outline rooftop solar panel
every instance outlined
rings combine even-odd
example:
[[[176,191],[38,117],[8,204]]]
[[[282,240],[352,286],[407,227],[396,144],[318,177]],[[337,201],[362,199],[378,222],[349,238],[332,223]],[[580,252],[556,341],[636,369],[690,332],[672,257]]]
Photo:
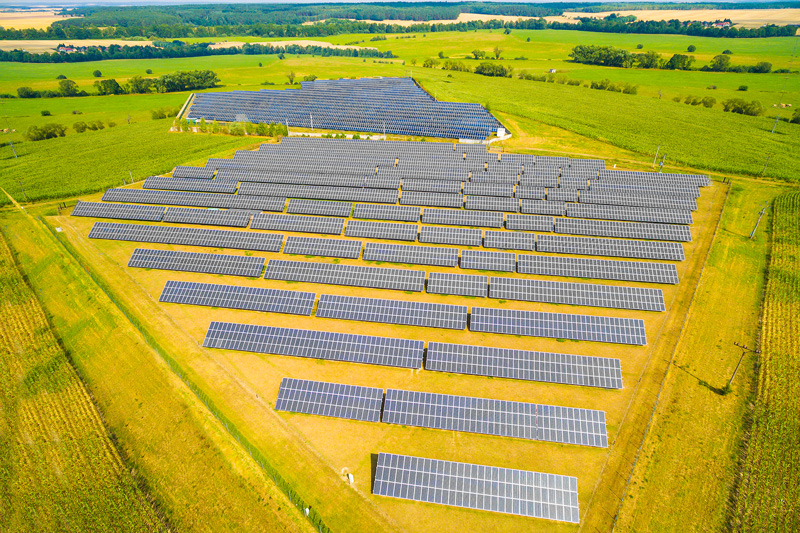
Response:
[[[94,224],[89,236],[91,238],[152,243],[172,244],[275,252],[280,251],[284,236],[275,234],[266,234],[242,231],[219,230],[202,228],[171,227],[98,222]]]
[[[211,322],[203,343],[203,347],[310,358],[416,369],[422,368],[424,341],[340,333],[218,322]]]
[[[575,255],[591,255],[675,261],[681,261],[685,258],[682,244],[673,242],[645,241],[621,239],[609,239],[585,237],[570,237],[555,235],[538,235],[536,248],[538,252],[561,253]]]
[[[363,255],[364,261],[370,261],[425,265],[454,267],[459,263],[459,249],[426,246],[408,245],[398,245],[379,243],[367,243]]]
[[[151,221],[156,222],[162,220],[165,209],[163,206],[137,205],[129,205],[79,201],[70,215],[74,216],[130,220]]]
[[[264,257],[252,257],[232,255],[228,255],[136,248],[133,253],[128,263],[128,267],[152,269],[232,275],[251,277],[260,277],[265,261]]]
[[[310,316],[316,298],[314,293],[216,284],[175,281],[168,281],[159,298],[160,302],[246,310]]]
[[[408,222],[419,222],[421,209],[415,206],[384,205],[374,204],[365,204],[357,203],[353,212],[353,218],[360,219],[365,219],[386,220]]]
[[[431,294],[457,295],[462,296],[485,297],[487,296],[489,281],[487,276],[479,275],[458,274],[448,273],[431,272],[428,277],[427,292]]]
[[[467,316],[467,308],[463,306],[406,301],[355,297],[323,294],[320,297],[316,313],[316,317],[371,322],[462,330],[466,328]]]
[[[358,259],[364,242],[351,240],[289,236],[287,238],[283,253],[287,254]]]
[[[265,279],[361,287],[420,292],[425,289],[425,271],[418,271],[392,268],[372,267],[297,261],[270,260],[265,273]]]
[[[411,241],[416,241],[419,228],[416,224],[389,223],[383,222],[375,222],[359,220],[352,220],[347,223],[344,235],[352,237],[394,240]]]
[[[353,208],[353,204],[348,202],[327,201],[317,200],[289,199],[287,213],[293,214],[316,215],[342,217],[346,218],[349,217]]]
[[[464,269],[470,269],[496,271],[514,272],[516,268],[516,255],[512,253],[500,252],[493,252],[470,250],[464,250],[461,254],[460,266]]]
[[[383,400],[383,389],[379,388],[347,385],[290,378],[285,377],[281,382],[275,406],[276,410],[325,416],[372,422],[379,422]]]
[[[679,280],[675,264],[631,261],[608,260],[598,259],[519,254],[518,273],[553,276],[602,279],[651,283],[677,284]]]
[[[251,225],[251,229],[272,230],[328,234],[341,234],[344,227],[345,219],[341,218],[297,215],[269,214],[264,213],[254,216]]]

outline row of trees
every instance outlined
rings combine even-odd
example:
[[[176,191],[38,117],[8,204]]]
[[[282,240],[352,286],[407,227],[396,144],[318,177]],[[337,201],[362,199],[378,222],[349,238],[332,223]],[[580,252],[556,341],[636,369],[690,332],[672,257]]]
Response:
[[[180,71],[155,78],[146,78],[139,76],[132,77],[126,83],[121,84],[114,79],[96,80],[93,85],[99,95],[142,94],[151,92],[164,93],[197,90],[215,87],[219,80],[215,72],[208,70],[196,70],[192,71]],[[17,89],[17,93],[20,98],[62,97],[90,96],[85,90],[80,90],[78,86],[73,80],[60,79],[58,91],[38,91],[28,87],[21,87]]]
[[[584,45],[579,45],[574,47],[569,56],[574,62],[587,64],[627,68],[634,67],[648,69],[691,70],[695,60],[694,56],[683,54],[674,54],[668,59],[653,50],[643,53],[633,53],[626,50],[610,46]],[[714,57],[709,64],[698,69],[703,71],[769,73],[772,68],[772,64],[768,62],[760,62],[753,66],[732,66],[730,55],[722,53]]]

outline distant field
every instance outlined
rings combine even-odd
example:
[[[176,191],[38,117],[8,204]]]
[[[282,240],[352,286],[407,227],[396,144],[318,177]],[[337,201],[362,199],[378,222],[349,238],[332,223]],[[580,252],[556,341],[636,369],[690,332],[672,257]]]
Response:
[[[566,22],[575,21],[578,17],[604,18],[615,12],[618,16],[635,16],[639,20],[651,21],[672,20],[708,22],[721,21],[729,18],[735,25],[747,28],[757,28],[767,24],[782,25],[800,24],[800,9],[794,8],[785,9],[735,9],[729,10],[707,9],[673,10],[627,10],[593,13],[571,12],[565,11],[562,17],[548,17],[549,20],[557,20]]]
[[[0,40],[0,50],[10,51],[15,50],[24,50],[33,53],[53,52],[59,44],[63,44],[75,46],[109,46],[113,45],[128,46],[146,46],[153,45],[151,41],[112,40],[103,40],[82,39],[74,40],[65,39],[61,41],[57,40]]]
[[[12,29],[24,29],[29,28],[44,29],[50,26],[53,22],[76,17],[56,15],[56,11],[45,9],[16,10],[10,9],[0,9],[0,27]]]

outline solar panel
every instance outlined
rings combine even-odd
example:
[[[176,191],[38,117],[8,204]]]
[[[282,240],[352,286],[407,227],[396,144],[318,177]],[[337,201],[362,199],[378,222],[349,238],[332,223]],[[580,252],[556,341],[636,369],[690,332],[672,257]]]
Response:
[[[489,281],[488,276],[431,272],[428,277],[427,292],[431,294],[457,295],[462,296],[486,297],[487,295]]]
[[[184,166],[176,166],[173,171],[172,176],[175,178],[189,178],[212,179],[214,172],[214,168]]]
[[[616,389],[623,387],[620,360],[616,359],[480,346],[429,342],[425,362],[425,370],[542,382]]]
[[[509,230],[521,230],[528,231],[551,232],[553,231],[554,227],[553,217],[549,216],[523,215],[509,214],[506,218],[506,228]]]
[[[109,189],[103,194],[103,202],[116,202],[204,207],[250,209],[262,211],[283,211],[285,204],[285,198],[275,197],[266,198],[214,193],[200,193],[176,191],[161,191],[137,189]]]
[[[430,192],[403,191],[400,200],[400,204],[405,205],[443,207],[460,208],[463,204],[463,196],[459,194],[436,193]]]
[[[536,249],[536,235],[531,233],[525,233],[513,231],[497,231],[487,230],[485,233],[484,246],[488,248],[493,248],[517,250],[532,250]]]
[[[419,207],[411,206],[383,205],[375,204],[360,204],[355,204],[355,208],[353,212],[353,218],[362,219],[390,220],[408,222],[419,222],[421,209]]]
[[[309,185],[291,185],[267,183],[251,183],[247,182],[240,185],[238,195],[246,195],[276,197],[328,200],[385,203],[393,204],[397,202],[398,192],[394,190],[380,189],[370,189],[350,187],[323,186]]]
[[[317,200],[289,199],[287,213],[293,214],[316,215],[340,217],[348,218],[353,208],[353,203],[344,202]]]
[[[521,212],[527,214],[551,215],[558,216],[564,216],[566,213],[566,205],[564,201],[538,200],[521,200]]]
[[[697,209],[697,203],[695,198],[680,198],[672,196],[668,196],[652,193],[646,195],[636,195],[625,192],[615,194],[611,191],[606,192],[592,191],[582,191],[580,199],[581,203],[607,204],[625,206],[632,206],[658,208],[672,210],[687,210],[691,211]]]
[[[425,342],[412,340],[351,334],[218,322],[211,322],[203,343],[204,347],[328,360],[417,369],[421,368]]]
[[[676,264],[595,259],[586,258],[560,257],[519,254],[518,272],[524,274],[601,279],[653,283],[676,284],[679,282]]]
[[[401,269],[334,264],[297,261],[270,260],[265,273],[265,279],[327,284],[420,292],[425,289],[425,272]]]
[[[347,223],[344,235],[352,237],[394,240],[413,241],[417,240],[418,226],[415,224],[410,224],[379,222],[375,222],[359,220],[352,220]]]
[[[465,196],[465,209],[470,210],[501,211],[499,212],[519,212],[519,200],[515,198],[507,198],[483,196]]]
[[[613,220],[677,224],[692,224],[692,211],[675,211],[659,209],[595,204],[584,204],[579,203],[566,205],[566,216],[580,218]]]
[[[314,293],[216,284],[175,281],[168,281],[163,290],[159,299],[160,302],[246,310],[310,316],[316,298]]]
[[[363,255],[363,261],[370,261],[425,265],[454,267],[459,263],[459,249],[412,245],[398,245],[379,243],[367,243]]]
[[[690,228],[685,225],[679,225],[633,222],[617,222],[613,221],[560,218],[555,221],[555,232],[564,234],[598,236],[670,241],[688,242],[692,240]]]
[[[164,250],[145,249],[137,248],[133,253],[128,263],[128,267],[152,269],[232,275],[251,277],[260,277],[266,259],[259,257],[252,257],[203,253],[198,253]]]
[[[682,198],[698,198],[700,194],[698,186],[688,186],[679,188],[663,185],[658,185],[615,183],[605,183],[601,180],[592,182],[590,190],[594,192],[598,192],[602,194],[632,194],[640,196],[653,193],[661,195]]]
[[[521,199],[526,199],[545,200],[546,195],[544,187],[526,186],[521,185],[516,188],[515,197]]]
[[[345,219],[341,218],[297,215],[271,214],[262,213],[254,216],[251,225],[251,229],[288,231],[327,234],[341,234],[344,227]]]
[[[288,236],[286,242],[283,253],[287,254],[358,259],[364,242],[351,240],[337,239]]]
[[[681,243],[631,240],[621,239],[609,239],[585,237],[572,237],[548,235],[538,235],[536,251],[554,253],[561,253],[573,255],[590,255],[676,261],[684,261],[684,251]]]
[[[274,410],[310,414],[372,422],[379,422],[383,400],[383,389],[314,381],[284,377],[281,382]]]
[[[383,453],[379,453],[372,493],[379,495],[410,500],[545,519],[576,523],[580,521],[576,478],[535,472]]]
[[[320,297],[316,313],[316,317],[371,322],[462,330],[466,328],[467,316],[467,308],[463,306],[419,302],[332,295],[323,294]]]
[[[74,216],[130,220],[150,221],[157,222],[162,220],[165,209],[163,206],[135,205],[128,205],[79,201],[74,208],[71,215]]]
[[[400,425],[476,433],[496,436],[509,437],[606,448],[608,444],[605,415],[602,411],[481,398],[393,389],[387,389],[381,422]]]
[[[481,246],[482,242],[482,230],[478,229],[459,228],[451,227],[422,226],[420,231],[419,242],[424,243],[443,244],[473,246]]]
[[[514,183],[483,183],[469,182],[465,184],[463,191],[465,195],[503,197],[512,197],[514,194]]]
[[[500,252],[493,252],[470,250],[463,250],[461,254],[460,266],[464,269],[469,269],[514,272],[516,268],[516,255],[512,253]]]
[[[449,209],[424,209],[422,216],[422,222],[425,224],[433,224],[463,226],[500,228],[503,226],[504,214],[500,212],[491,212],[469,211]]]
[[[645,345],[647,340],[643,320],[600,316],[592,316],[532,311],[473,307],[471,310],[470,331],[562,339],[590,341],[635,345]]]
[[[597,284],[562,282],[515,278],[491,277],[488,295],[492,298],[548,303],[650,311],[665,311],[662,289],[601,285]]]
[[[521,176],[519,182],[520,187],[550,188],[554,188],[558,187],[558,171],[557,169],[550,172],[539,174],[526,173]]]
[[[252,216],[248,211],[232,210],[226,210],[195,208],[184,208],[168,207],[164,216],[164,222],[173,223],[210,225],[246,228],[250,222]]]
[[[462,182],[458,181],[419,179],[404,179],[402,185],[402,191],[433,192],[453,194],[461,194],[462,190]]]
[[[551,201],[578,202],[579,197],[577,189],[547,188],[546,195],[546,200]]]
[[[145,189],[152,189],[176,191],[186,191],[233,194],[237,190],[238,183],[233,181],[220,181],[208,179],[176,178],[171,178],[156,176],[151,176],[146,178],[142,186]]]
[[[172,227],[96,222],[90,232],[89,238],[167,244],[172,244],[249,250],[275,252],[280,251],[283,241],[283,235],[273,234],[266,234],[242,231],[220,230],[200,228]]]

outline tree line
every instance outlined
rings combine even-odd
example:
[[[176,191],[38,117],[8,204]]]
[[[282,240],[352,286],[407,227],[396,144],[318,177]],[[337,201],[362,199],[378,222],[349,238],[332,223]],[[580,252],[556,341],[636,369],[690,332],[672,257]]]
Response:
[[[573,48],[569,55],[572,61],[579,63],[613,67],[630,68],[634,67],[646,69],[692,70],[695,60],[694,56],[676,53],[669,58],[665,58],[655,51],[650,51],[643,53],[634,53],[610,46],[584,45],[578,45]],[[714,57],[709,64],[696,70],[723,72],[735,72],[768,73],[772,71],[772,64],[768,62],[760,62],[753,66],[731,65],[730,51],[726,50]],[[695,47],[691,45],[687,51],[695,51]]]

